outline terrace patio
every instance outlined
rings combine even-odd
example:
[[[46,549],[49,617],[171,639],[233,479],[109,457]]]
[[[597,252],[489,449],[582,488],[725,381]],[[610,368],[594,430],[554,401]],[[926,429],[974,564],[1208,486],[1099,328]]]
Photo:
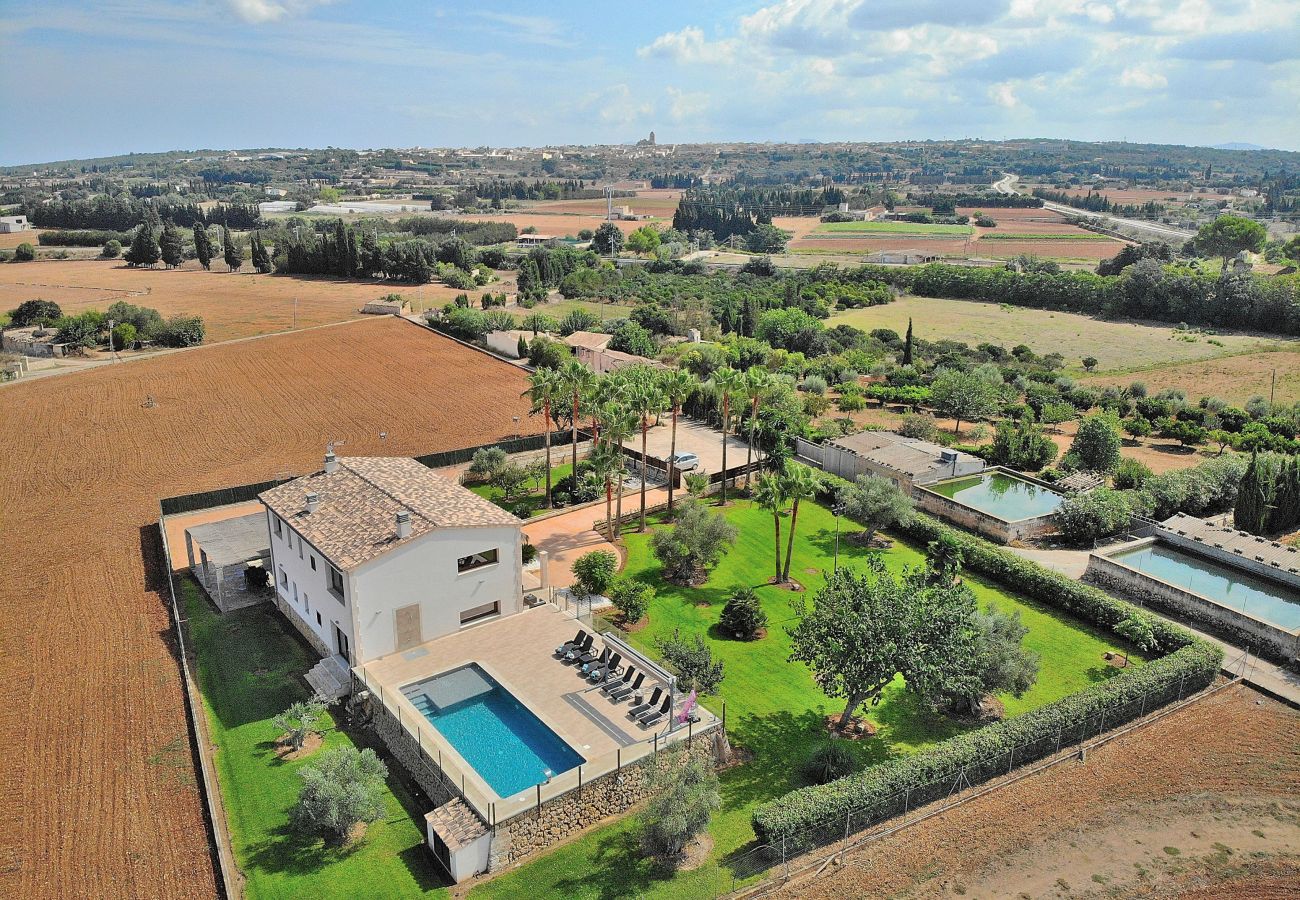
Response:
[[[672,742],[710,729],[718,720],[704,708],[696,706],[697,721],[688,727],[663,720],[648,729],[628,717],[629,702],[615,703],[578,673],[577,667],[563,663],[552,654],[556,647],[572,639],[583,624],[551,604],[544,604],[517,614],[482,624],[361,665],[352,670],[420,748],[486,823],[500,822],[645,757]],[[578,767],[508,798],[501,797],[402,692],[403,687],[475,663],[585,760]],[[612,651],[622,651],[624,665],[631,664],[646,676],[641,692],[648,699],[656,685],[669,689],[669,674],[614,637],[608,639]],[[598,636],[594,647],[598,652],[606,642]],[[674,711],[679,711],[683,697],[678,696]]]

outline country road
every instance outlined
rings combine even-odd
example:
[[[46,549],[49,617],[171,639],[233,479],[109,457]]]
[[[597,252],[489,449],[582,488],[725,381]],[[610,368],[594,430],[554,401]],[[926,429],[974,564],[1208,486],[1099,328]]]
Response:
[[[1184,241],[1194,237],[1196,233],[1158,223],[1114,217],[1107,214],[1083,210],[1060,204],[1044,201],[1044,208],[1061,214],[1098,220],[1113,227],[1120,226],[1152,234],[1161,239]],[[992,185],[993,189],[999,193],[1012,195],[1022,193],[1014,188],[1019,176],[1004,172],[1004,177]]]

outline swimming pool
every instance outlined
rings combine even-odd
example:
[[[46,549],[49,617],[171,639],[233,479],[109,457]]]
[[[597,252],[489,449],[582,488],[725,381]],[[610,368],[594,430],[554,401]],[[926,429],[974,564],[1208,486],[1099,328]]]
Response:
[[[1195,554],[1184,552],[1166,544],[1155,543],[1114,554],[1111,559],[1144,574],[1185,589],[1222,605],[1289,630],[1300,629],[1300,595],[1281,585],[1220,564]]]
[[[580,765],[585,759],[477,664],[470,664],[405,687],[401,691],[415,707],[478,773],[500,797],[506,798]]]
[[[1001,472],[986,472],[981,474],[930,485],[929,489],[954,501],[1008,522],[1014,522],[1046,515],[1055,512],[1064,498],[1061,494],[1030,482]]]

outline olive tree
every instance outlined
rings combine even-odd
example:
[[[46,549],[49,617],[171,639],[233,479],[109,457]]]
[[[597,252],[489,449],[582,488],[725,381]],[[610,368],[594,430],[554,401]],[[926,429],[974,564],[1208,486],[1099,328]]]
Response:
[[[290,813],[290,820],[295,829],[303,833],[321,835],[338,843],[344,842],[357,824],[375,822],[384,815],[384,783],[387,776],[387,767],[372,749],[357,750],[353,747],[342,747],[323,754],[317,762],[300,771],[303,784],[297,803]]]

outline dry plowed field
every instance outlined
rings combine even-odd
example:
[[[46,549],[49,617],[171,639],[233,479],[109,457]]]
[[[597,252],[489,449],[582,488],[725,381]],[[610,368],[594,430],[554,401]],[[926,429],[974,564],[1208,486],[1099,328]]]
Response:
[[[41,260],[33,262],[0,264],[0,311],[8,311],[26,300],[39,298],[57,301],[66,313],[75,313],[90,308],[103,310],[117,299],[156,309],[165,317],[190,313],[204,317],[208,343],[290,330],[294,323],[294,302],[297,298],[297,324],[301,328],[356,319],[363,304],[391,293],[400,293],[418,309],[443,306],[460,292],[438,283],[415,286],[372,281],[252,274],[246,266],[242,273],[228,273],[220,260],[213,262],[213,271],[205,272],[193,260],[178,270],[128,268],[120,261],[88,260]],[[513,291],[513,275],[484,288],[491,291]]]
[[[1203,897],[1280,898],[1300,895],[1300,714],[1243,686],[1233,686],[1090,752],[1085,762],[1067,762],[983,796],[850,853],[841,865],[827,867],[818,877],[798,879],[770,896],[816,900],[849,897]]]
[[[414,325],[391,317],[197,349],[0,388],[0,606],[5,614],[0,630],[3,802],[0,808],[0,895],[9,897],[178,898],[214,896],[215,888],[173,647],[157,528],[158,498],[313,471],[329,438],[347,440],[340,453],[402,455],[480,445],[511,435],[515,414],[529,434],[541,429],[519,394],[526,387],[523,371]]]

